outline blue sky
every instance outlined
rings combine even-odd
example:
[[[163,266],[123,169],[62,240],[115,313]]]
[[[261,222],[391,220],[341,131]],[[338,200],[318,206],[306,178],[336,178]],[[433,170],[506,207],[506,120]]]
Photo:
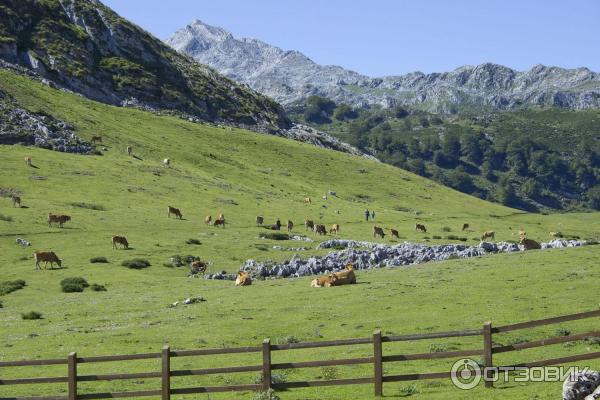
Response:
[[[209,24],[222,27],[241,37],[253,37],[287,50],[299,50],[318,63],[339,65],[372,76],[400,74],[414,71],[439,72],[452,70],[462,65],[495,62],[520,70],[527,69],[538,63],[572,68],[584,66],[600,72],[600,1],[594,0],[445,0],[394,1],[390,0],[185,0],[101,0],[108,6],[163,40],[196,18]]]

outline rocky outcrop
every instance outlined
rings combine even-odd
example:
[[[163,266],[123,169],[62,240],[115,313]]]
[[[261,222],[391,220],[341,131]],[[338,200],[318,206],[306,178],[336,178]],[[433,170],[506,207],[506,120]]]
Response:
[[[337,102],[361,106],[365,104],[377,104],[387,107],[401,104],[414,106],[437,112],[452,112],[461,108],[484,107],[495,109],[512,109],[524,106],[553,106],[573,109],[600,108],[600,75],[585,68],[567,69],[538,65],[527,71],[518,71],[499,65],[489,63],[475,66],[464,66],[451,72],[427,74],[416,72],[404,75],[373,78],[335,66],[319,65],[298,51],[286,51],[255,39],[236,38],[224,29],[207,25],[198,19],[168,38],[167,43],[178,51],[191,55],[195,59],[216,69],[227,76],[273,98],[286,106],[301,101],[312,95],[318,95],[330,98]]]
[[[92,152],[93,148],[92,144],[80,139],[75,133],[72,126],[65,122],[54,118],[51,116],[31,112],[18,106],[17,103],[6,94],[0,91],[0,144],[14,144],[33,145],[44,148],[63,152],[87,154]]]
[[[569,376],[567,380],[563,383],[562,400],[592,400],[600,397],[600,392],[596,398],[595,390],[600,387],[600,372],[589,370],[587,371],[578,372]]]
[[[357,270],[414,265],[434,261],[440,261],[457,258],[469,258],[498,253],[506,253],[524,251],[523,247],[515,243],[502,242],[496,243],[482,242],[476,246],[470,246],[462,244],[451,244],[431,246],[406,242],[394,246],[378,243],[338,239],[333,239],[321,243],[317,249],[339,249],[324,256],[312,256],[304,260],[296,254],[291,259],[281,263],[269,262],[260,262],[250,259],[239,269],[251,273],[257,277],[295,277],[324,274],[343,269],[348,263],[352,263]],[[588,244],[584,241],[568,240],[556,240],[543,244],[543,248],[579,247]],[[224,273],[204,276],[207,279],[235,279],[235,275]]]

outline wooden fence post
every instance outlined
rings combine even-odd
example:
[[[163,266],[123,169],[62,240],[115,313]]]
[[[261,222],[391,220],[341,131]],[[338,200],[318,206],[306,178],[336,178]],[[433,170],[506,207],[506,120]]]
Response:
[[[170,400],[170,349],[169,345],[165,345],[162,349],[161,356],[162,365],[161,378],[161,400]]]
[[[263,364],[262,370],[263,374],[263,390],[268,391],[271,387],[271,344],[270,339],[265,339],[262,344]]]
[[[483,360],[484,368],[489,368],[493,367],[492,348],[492,322],[486,322],[483,326]],[[493,372],[491,373],[485,373],[483,377],[485,382],[485,388],[493,388],[493,383],[490,379],[494,376]]]
[[[374,396],[383,396],[383,376],[382,345],[382,341],[381,330],[375,330],[373,334],[373,348],[374,376]]]
[[[77,357],[75,352],[68,353],[68,400],[77,400]]]

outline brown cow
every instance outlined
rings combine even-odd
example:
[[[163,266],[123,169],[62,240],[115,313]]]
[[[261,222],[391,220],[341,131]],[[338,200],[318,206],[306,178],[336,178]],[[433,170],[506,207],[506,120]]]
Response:
[[[19,209],[21,206],[21,197],[16,195],[12,195],[11,198],[13,206],[14,207],[16,207],[18,204]]]
[[[97,136],[95,135],[91,137],[91,143],[102,143],[102,136]]]
[[[541,249],[541,245],[537,241],[524,237],[520,239],[520,243],[524,248],[524,250],[532,250]]]
[[[481,237],[481,241],[483,241],[487,239],[490,239],[495,240],[495,232],[493,231],[485,231]]]
[[[314,225],[315,227],[314,221],[310,220],[305,220],[305,230],[311,229],[309,230],[314,230]]]
[[[129,249],[129,245],[127,239],[123,236],[112,236],[111,243],[112,241],[112,247],[113,249],[117,249],[119,244],[120,245],[123,246],[124,249]]]
[[[56,223],[61,228],[63,228],[64,224],[65,223],[71,220],[71,217],[67,215],[56,215],[49,213],[47,218],[48,226],[51,227],[52,223]]]
[[[131,146],[127,146],[126,150],[129,157],[130,156],[132,155],[132,148]]]
[[[263,216],[256,216],[256,225],[262,225],[264,222],[264,220]]]
[[[235,282],[235,286],[247,286],[252,284],[252,280],[250,275],[246,272],[240,271],[237,273],[237,277]]]
[[[416,223],[415,226],[415,230],[420,232],[425,233],[427,232],[426,227],[422,224]]]
[[[291,220],[287,220],[287,231],[290,232],[292,231],[294,225],[292,221]]]
[[[331,287],[337,278],[334,276],[328,275],[330,276],[324,276],[318,277],[312,280],[311,283],[311,287]]]
[[[470,227],[468,223],[464,223],[462,227],[462,231],[464,231],[468,229],[470,228],[468,227]]]
[[[385,236],[385,234],[382,228],[380,227],[374,226],[373,229],[373,237],[375,237],[379,236],[383,239]]]
[[[225,228],[225,219],[216,219],[213,224],[214,228],[215,227],[223,226],[221,227]]]
[[[314,228],[314,232],[320,235],[327,235],[327,233],[325,225],[320,224],[316,224]]]
[[[205,224],[210,225],[212,222],[212,216],[209,215],[205,217]]]
[[[392,229],[390,229],[392,237],[398,238],[399,240],[399,234],[398,230]]]
[[[26,158],[25,156],[25,161],[26,165],[31,167],[32,165],[32,158],[31,156],[27,156]]]
[[[335,278],[332,282],[332,286],[335,286],[349,284],[356,284],[356,277],[354,273],[353,266],[352,264],[348,264],[345,270],[337,272],[332,273],[329,277]]]
[[[55,262],[59,267],[62,267],[62,260],[58,258],[58,257],[55,253],[50,251],[51,252],[35,252],[34,255],[35,265],[36,269],[42,269],[39,265],[40,262],[44,262],[44,268],[45,270],[49,261],[52,269]]]
[[[168,206],[168,216],[169,218],[171,214],[174,214],[176,218],[182,219],[182,214],[178,208],[175,208],[171,206]]]
[[[339,234],[340,230],[340,225],[338,224],[333,224],[330,229],[329,232],[331,234]]]
[[[190,267],[192,271],[193,274],[205,272],[207,268],[207,263],[199,260],[195,261],[193,261],[190,265]]]

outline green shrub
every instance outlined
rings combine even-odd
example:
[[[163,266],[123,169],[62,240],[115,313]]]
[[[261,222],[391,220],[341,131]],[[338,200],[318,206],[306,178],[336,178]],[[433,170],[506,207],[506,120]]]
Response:
[[[107,290],[104,285],[102,285],[94,283],[90,287],[91,290],[96,291],[107,291]]]
[[[68,204],[72,205],[71,206],[75,207],[88,209],[100,211],[104,211],[106,210],[104,206],[97,204],[81,202],[73,202]]]
[[[94,257],[90,259],[90,263],[107,263],[109,262],[106,257],[101,257],[102,256],[98,257]]]
[[[76,284],[72,283],[68,283],[64,285],[62,285],[62,291],[65,293],[73,293],[82,292],[84,291],[84,287],[81,285]]]
[[[151,265],[149,261],[145,259],[141,259],[137,258],[138,259],[127,260],[123,261],[121,265],[132,269],[143,269],[148,267]]]
[[[415,384],[413,384],[411,385],[402,387],[400,390],[400,392],[403,397],[407,397],[418,393],[418,390]]]
[[[191,239],[187,239],[185,243],[189,245],[201,245],[202,243],[197,239],[189,238]]]
[[[1,214],[0,215],[0,220],[8,222],[12,222],[13,220],[14,219],[10,216],[5,215]]]
[[[281,398],[280,397],[276,395],[275,391],[272,389],[267,390],[269,391],[260,391],[256,392],[253,398],[253,400],[281,400]]]
[[[559,336],[568,336],[572,333],[571,332],[569,329],[560,327],[556,331],[556,335]]]
[[[447,345],[443,344],[438,344],[434,343],[429,346],[430,353],[437,353],[446,352],[448,349]]]
[[[8,294],[17,290],[19,290],[23,288],[26,284],[27,283],[23,280],[19,279],[20,280],[10,281],[6,281],[0,282],[0,296]]]
[[[437,240],[442,239],[442,237],[438,235],[433,235],[432,238],[435,239],[439,239]]]
[[[88,283],[84,278],[78,277],[72,277],[63,279],[60,283],[63,293],[70,293],[83,292],[85,287],[90,287]]]
[[[451,228],[447,226],[445,226],[440,229],[444,232],[451,232]]]
[[[337,367],[333,366],[324,366],[326,367],[321,367],[321,373],[324,379],[327,380],[335,380],[338,376],[338,371]]]
[[[290,240],[290,236],[286,233],[274,232],[263,233],[265,232],[259,234],[259,238],[265,239],[276,240]]]
[[[34,311],[29,311],[31,312],[23,313],[21,315],[23,320],[35,320],[42,319],[42,314],[38,312]]]

